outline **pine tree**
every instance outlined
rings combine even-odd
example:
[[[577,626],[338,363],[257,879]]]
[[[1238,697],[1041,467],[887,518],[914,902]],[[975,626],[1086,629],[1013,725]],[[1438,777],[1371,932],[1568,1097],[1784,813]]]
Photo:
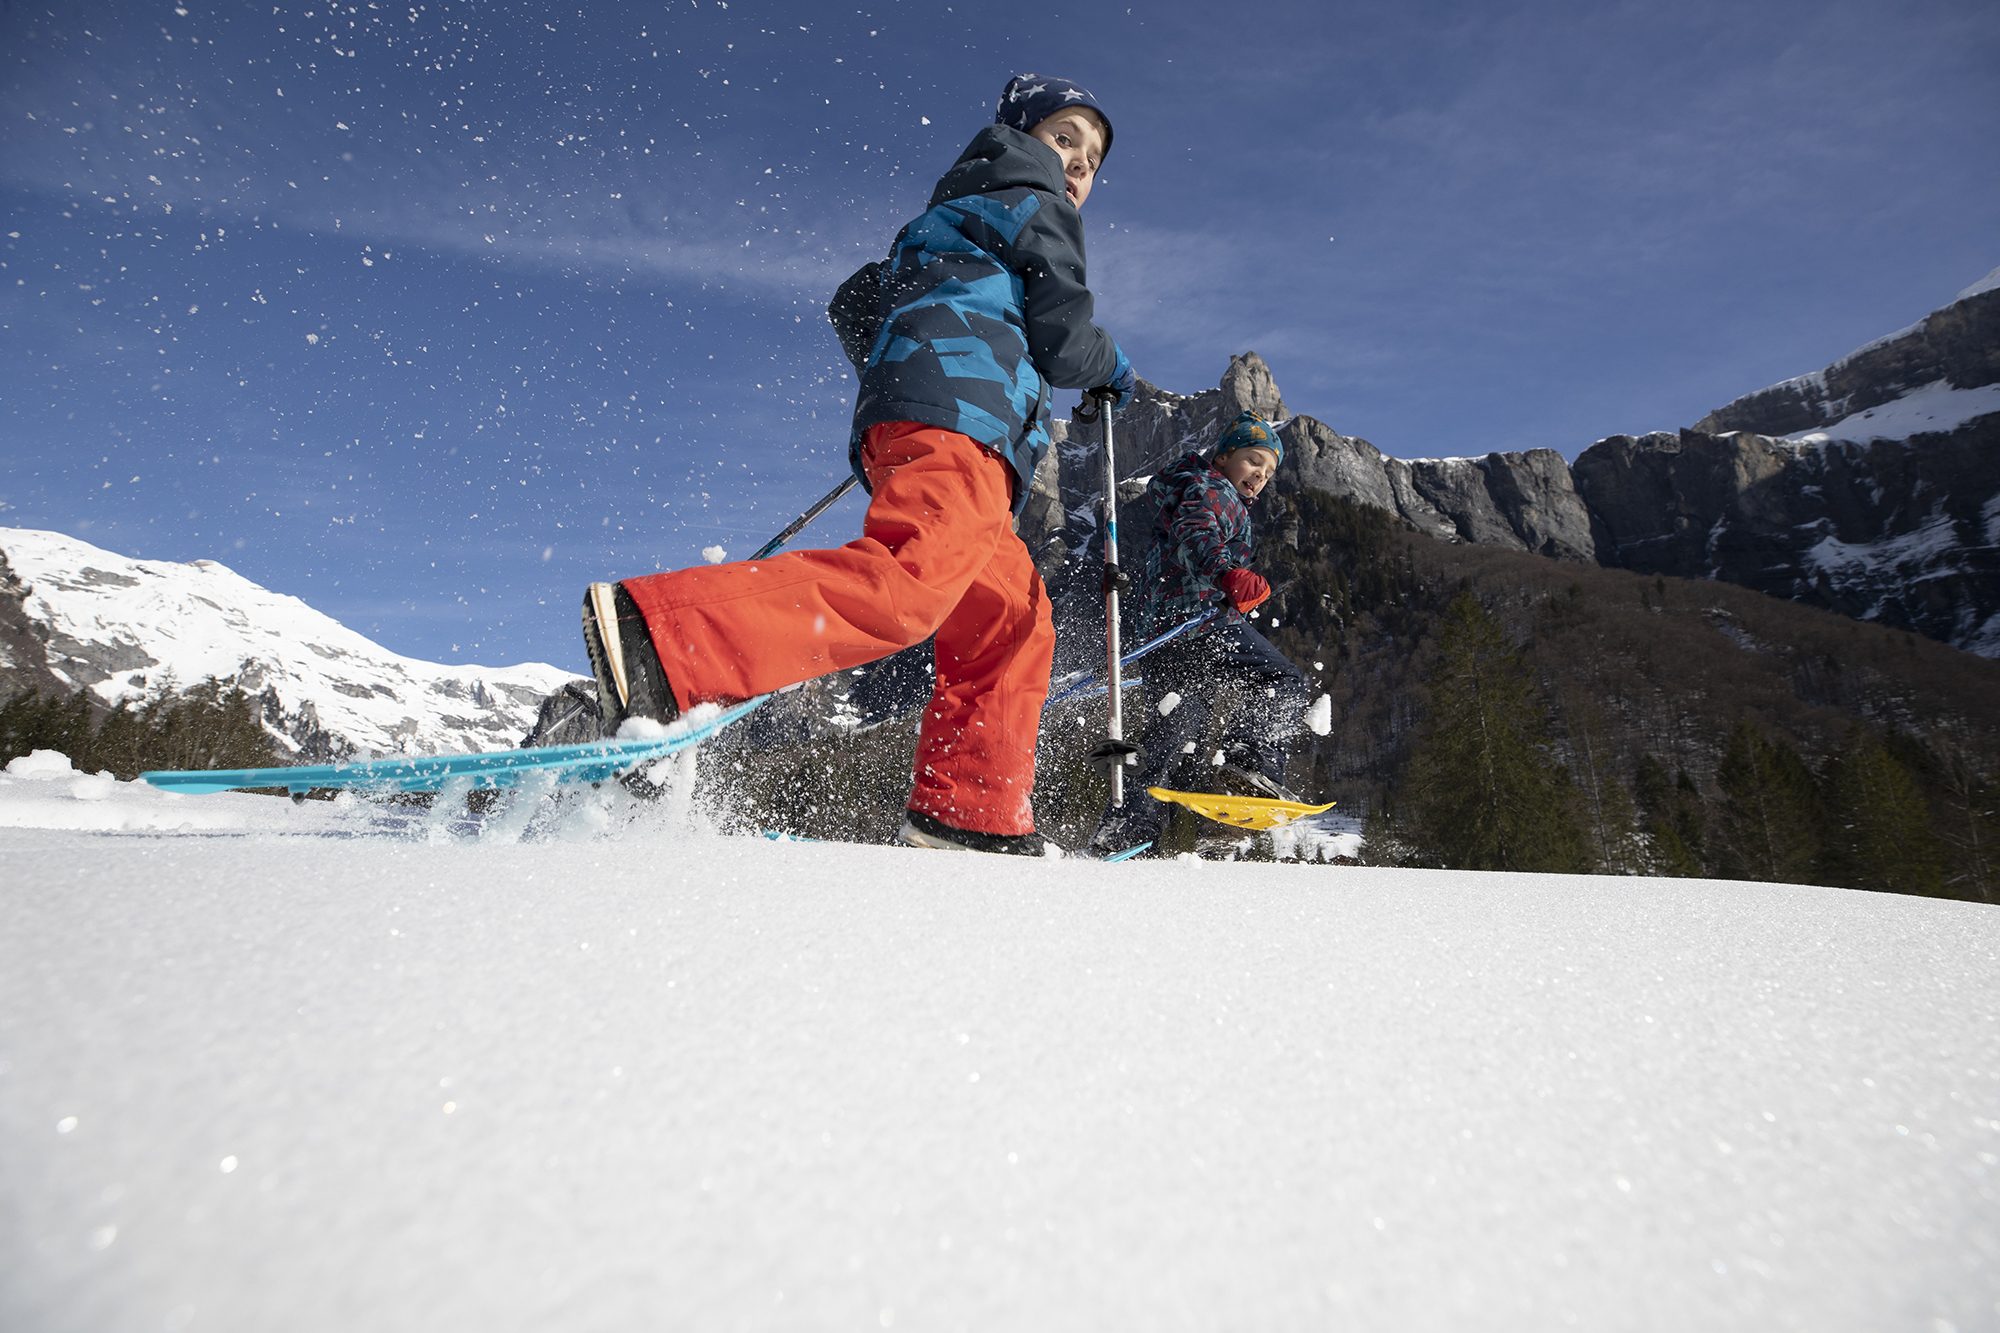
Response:
[[[1673,877],[1699,877],[1707,874],[1704,839],[1702,833],[1704,806],[1696,785],[1683,770],[1670,775],[1660,760],[1649,754],[1640,758],[1635,777],[1635,790],[1647,845],[1649,869],[1655,874]]]
[[[24,690],[10,696],[0,704],[0,764],[38,748],[35,743],[41,702],[40,696],[34,690]]]
[[[1595,870],[1609,874],[1637,874],[1642,869],[1638,833],[1638,815],[1630,791],[1613,769],[1611,749],[1606,738],[1601,711],[1588,696],[1579,691],[1567,697],[1564,710],[1574,777],[1578,792],[1580,816]]]
[[[1532,679],[1518,652],[1509,645],[1499,625],[1471,593],[1463,593],[1446,608],[1438,659],[1427,684],[1431,711],[1420,729],[1396,804],[1403,813],[1403,837],[1429,863],[1465,869],[1583,871],[1591,864],[1575,811],[1575,790],[1567,774],[1553,758],[1548,713],[1535,697]]]
[[[1979,902],[2000,902],[2000,865],[1996,865],[1996,856],[2000,856],[2000,786],[1978,770],[1970,753],[1959,737],[1947,737],[1943,744],[1939,778],[1942,800],[1940,831],[1947,858],[1946,885],[1954,894]]]
[[[92,771],[103,769],[128,780],[149,766],[145,761],[147,750],[147,735],[141,718],[128,702],[121,701],[99,721],[90,749],[87,764]],[[77,767],[86,767],[85,761],[78,760]]]
[[[1912,774],[1876,736],[1857,730],[1828,766],[1827,783],[1831,796],[1833,832],[1825,863],[1832,882],[1859,888],[1906,893],[1939,894],[1943,887],[1943,857],[1926,799]]]
[[[1822,809],[1816,780],[1802,758],[1788,744],[1770,739],[1751,723],[1739,722],[1729,737],[1716,779],[1723,796],[1712,829],[1718,870],[1727,877],[1774,882],[1810,882],[1822,850]]]

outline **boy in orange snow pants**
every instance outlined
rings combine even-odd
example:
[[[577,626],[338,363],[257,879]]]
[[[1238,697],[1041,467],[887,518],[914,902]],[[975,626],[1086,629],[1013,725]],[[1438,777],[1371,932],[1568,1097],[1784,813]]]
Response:
[[[836,300],[849,314],[841,333],[861,377],[850,449],[853,468],[872,494],[860,539],[844,546],[593,584],[584,599],[584,633],[608,724],[635,715],[666,720],[697,704],[738,700],[888,656],[935,634],[935,690],[923,716],[902,840],[918,846],[1041,854],[1032,807],[1035,748],[1055,640],[1046,591],[1013,524],[1047,444],[1050,387],[1106,389],[1122,404],[1135,384],[1128,360],[1091,318],[1079,213],[1111,138],[1110,123],[1089,93],[1064,80],[1024,74],[1008,83],[996,115],[934,189],[930,208],[901,231],[887,260],[856,273]]]

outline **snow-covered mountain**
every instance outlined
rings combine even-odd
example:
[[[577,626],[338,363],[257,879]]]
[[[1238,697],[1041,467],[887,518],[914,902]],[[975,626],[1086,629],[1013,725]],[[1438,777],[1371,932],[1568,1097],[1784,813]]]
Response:
[[[212,676],[233,680],[262,701],[265,723],[285,744],[311,758],[345,751],[363,755],[491,749],[519,744],[544,698],[574,678],[573,673],[540,662],[504,667],[440,664],[399,656],[292,597],[268,590],[212,560],[183,563],[131,559],[55,532],[0,527],[0,558],[18,583],[10,597],[27,632],[0,635],[0,669],[25,678],[44,668],[59,686],[87,688],[107,704],[136,697],[165,684],[191,685]],[[39,651],[42,663],[21,660]]]
[[[1848,441],[1861,443],[1954,431],[1979,416],[2000,411],[2000,340],[1996,340],[1996,312],[2000,312],[2000,269],[1996,269],[1916,324],[1870,342],[1827,367],[1748,394],[1695,423],[1694,429],[1714,435],[1746,431],[1804,442]]]

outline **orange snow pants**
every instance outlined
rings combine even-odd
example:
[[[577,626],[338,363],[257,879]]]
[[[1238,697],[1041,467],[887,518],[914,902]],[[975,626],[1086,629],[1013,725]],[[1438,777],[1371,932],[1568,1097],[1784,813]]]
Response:
[[[998,834],[1033,833],[1032,791],[1038,727],[1049,684],[1054,642],[1051,609],[1042,581],[1011,521],[1011,465],[959,433],[909,422],[874,425],[863,438],[862,461],[872,495],[861,538],[844,546],[656,574],[622,581],[644,617],[679,706],[738,700],[892,655],[935,634],[935,689],[921,722],[909,807],[958,828]]]

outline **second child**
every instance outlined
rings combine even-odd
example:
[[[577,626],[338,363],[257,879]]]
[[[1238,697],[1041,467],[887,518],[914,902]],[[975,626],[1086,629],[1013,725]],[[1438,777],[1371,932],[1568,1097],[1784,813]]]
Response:
[[[1188,454],[1152,478],[1146,496],[1155,507],[1154,543],[1147,553],[1140,621],[1153,634],[1210,612],[1210,621],[1157,649],[1144,665],[1144,681],[1157,705],[1139,740],[1142,758],[1125,777],[1125,806],[1107,810],[1089,844],[1092,853],[1107,855],[1158,839],[1165,827],[1167,809],[1146,788],[1168,786],[1297,800],[1281,783],[1291,743],[1302,730],[1311,692],[1303,674],[1249,623],[1248,614],[1270,596],[1269,583],[1251,567],[1255,541],[1248,508],[1271,481],[1284,457],[1283,441],[1271,424],[1247,410],[1225,428],[1209,451]],[[1231,689],[1248,701],[1225,722],[1219,765],[1197,750],[1215,713],[1218,694]]]

